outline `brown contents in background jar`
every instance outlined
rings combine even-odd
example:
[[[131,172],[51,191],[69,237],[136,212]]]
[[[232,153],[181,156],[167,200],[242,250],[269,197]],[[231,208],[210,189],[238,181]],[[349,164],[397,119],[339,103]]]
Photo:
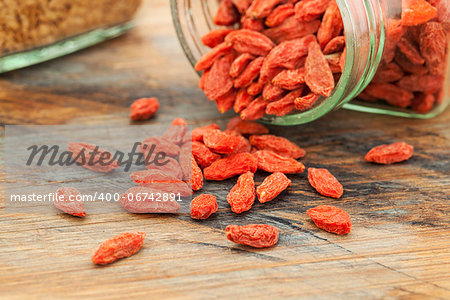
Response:
[[[18,52],[53,43],[62,39],[83,33],[98,28],[102,28],[122,23],[131,20],[141,3],[141,0],[129,0],[125,1],[115,0],[97,0],[93,1],[77,0],[55,0],[51,1],[43,0],[28,1],[4,0],[0,4],[0,56],[11,53]]]

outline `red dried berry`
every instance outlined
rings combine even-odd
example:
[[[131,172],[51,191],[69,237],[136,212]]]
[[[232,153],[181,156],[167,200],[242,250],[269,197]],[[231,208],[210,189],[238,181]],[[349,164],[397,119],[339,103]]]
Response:
[[[211,48],[213,48],[222,43],[227,35],[234,30],[230,29],[216,29],[211,31],[204,35],[201,39],[203,44]]]
[[[149,137],[142,142],[139,149],[141,153],[143,153],[145,158],[152,150],[152,156],[159,153],[163,153],[168,156],[175,157],[179,155],[180,151],[180,147],[176,144],[168,140],[158,136]]]
[[[387,83],[372,83],[365,89],[365,93],[370,96],[387,101],[390,105],[398,106],[404,108],[410,105],[412,100],[414,97],[413,93],[398,86],[393,84]]]
[[[327,43],[324,48],[323,51],[324,55],[329,54],[340,52],[344,50],[346,41],[345,36],[336,36]]]
[[[247,172],[241,175],[240,175],[237,181],[236,185],[234,185],[227,196],[227,200],[233,212],[239,214],[246,211],[250,210],[254,202],[255,198],[255,191],[254,174],[251,172]]]
[[[236,99],[237,91],[236,89],[232,88],[228,93],[224,95],[219,97],[215,100],[217,108],[220,113],[224,113],[232,108]]]
[[[236,58],[231,65],[230,70],[230,76],[234,78],[238,77],[241,74],[248,64],[251,61],[255,58],[254,56],[248,53],[243,53]]]
[[[318,191],[321,194],[328,197],[339,198],[343,195],[343,187],[337,179],[326,169],[308,168],[308,180],[312,187]]]
[[[307,211],[307,215],[313,220],[317,227],[326,231],[340,235],[344,235],[351,232],[351,225],[352,227],[350,216],[343,210],[337,207],[333,206],[324,205],[320,205]]]
[[[246,89],[240,89],[236,96],[235,102],[234,103],[233,108],[236,113],[239,113],[244,109],[251,103],[254,98],[250,95],[248,94]]]
[[[249,139],[252,146],[260,150],[269,150],[283,156],[292,158],[297,159],[302,157],[306,154],[305,150],[285,138],[273,135],[252,135]]]
[[[436,101],[435,95],[431,94],[427,94],[423,93],[418,95],[413,99],[411,106],[413,110],[419,113],[426,113],[432,110]]]
[[[316,33],[321,23],[320,20],[314,20],[310,22],[302,22],[298,20],[295,16],[291,16],[287,18],[281,23],[277,26],[265,30],[262,32],[275,42],[279,44],[285,41],[288,41],[304,37],[305,36]]]
[[[269,133],[269,132],[268,128],[263,125],[253,121],[247,121],[243,120],[238,117],[233,117],[227,124],[227,129],[232,130],[240,134],[245,135],[251,135],[264,134]]]
[[[277,101],[269,103],[266,108],[265,113],[267,114],[279,116],[283,116],[288,114],[294,111],[295,110],[295,106],[294,101],[302,95],[304,90],[303,85],[302,88],[292,91],[285,96],[281,99]]]
[[[295,8],[295,16],[299,21],[304,22],[308,22],[320,17],[324,13],[328,6],[330,0],[303,0],[296,3]]]
[[[309,49],[305,64],[305,81],[308,86],[314,94],[321,95],[326,97],[330,96],[335,85],[334,77],[326,59],[323,54],[320,48],[319,44],[314,42],[309,44]]]
[[[217,160],[221,158],[221,156],[220,155],[213,152],[206,146],[202,143],[193,141],[195,142],[192,142],[192,153],[196,161],[201,168],[205,168],[207,167]]]
[[[227,226],[225,232],[227,239],[235,243],[249,246],[257,248],[261,248],[270,247],[274,246],[278,241],[278,230],[276,227],[265,224],[250,224],[245,226],[231,225]]]
[[[390,164],[400,162],[407,160],[412,157],[414,149],[413,146],[407,144],[403,142],[395,142],[397,143],[390,144],[380,145],[373,148],[365,155],[365,160],[369,162],[374,162],[380,164]]]
[[[200,58],[194,67],[196,71],[201,71],[206,70],[212,66],[217,59],[231,52],[232,48],[232,45],[228,43],[224,42],[216,46],[210,51]]]
[[[227,35],[224,41],[232,45],[235,50],[240,53],[248,53],[257,56],[265,56],[275,45],[270,38],[263,34],[259,32],[246,29],[240,29],[233,32]]]
[[[205,132],[203,139],[204,143],[208,148],[217,153],[233,153],[237,147],[240,143],[240,139],[233,135],[228,134],[217,129],[215,130],[210,130]]]
[[[239,21],[239,14],[238,12],[230,0],[222,0],[220,3],[219,8],[213,20],[216,25],[230,26]]]
[[[260,98],[262,97],[259,97],[255,99],[242,111],[241,110],[240,116],[242,120],[248,120],[252,121],[253,120],[257,120],[263,117],[265,112],[265,109],[267,105],[267,102],[262,99]]]
[[[167,201],[161,201],[161,191],[155,190],[151,188],[141,186],[137,186],[128,189],[125,193],[120,196],[119,201],[124,209],[131,213],[178,213],[181,208],[179,204],[176,199],[172,199]]]
[[[256,191],[257,191],[258,198],[260,203],[264,203],[272,200],[275,198],[291,184],[291,180],[288,179],[283,173],[279,172],[275,172],[264,179],[261,185],[257,187]]]
[[[322,22],[317,33],[317,38],[320,45],[322,49],[334,38],[338,36],[341,32],[343,28],[343,24],[339,9],[335,0],[330,1],[322,19]]]
[[[248,153],[237,153],[221,159],[214,162],[208,167],[204,169],[204,175],[207,180],[214,180],[219,181],[227,179],[232,177],[238,175],[245,173],[249,171],[253,173],[257,171],[257,163],[255,158],[252,154]]]
[[[270,27],[273,27],[278,25],[284,22],[287,18],[295,14],[294,8],[292,3],[287,3],[278,6],[268,15],[265,21],[265,24]]]
[[[243,71],[234,81],[234,87],[237,88],[243,88],[249,86],[258,76],[260,72],[264,59],[263,57],[258,57],[250,62],[246,68]]]
[[[171,127],[168,128],[164,133],[162,137],[164,139],[174,144],[179,145],[183,142],[184,137],[187,132],[187,124],[185,120],[181,118],[176,118],[178,119],[173,120]]]
[[[273,85],[272,83],[268,82],[264,87],[262,93],[262,97],[264,101],[270,102],[280,100],[284,96],[286,91],[278,87]]]
[[[285,1],[283,0],[253,0],[253,1],[249,8],[247,9],[246,14],[247,16],[255,19],[267,17],[273,10],[275,6]]]
[[[192,141],[196,141],[203,142],[203,137],[205,132],[214,129],[220,129],[220,127],[216,124],[212,124],[205,126],[196,128],[192,130]]]
[[[193,199],[190,206],[190,214],[192,219],[204,220],[205,219],[209,218],[213,213],[217,212],[218,206],[215,196],[208,194],[202,194]]]
[[[437,16],[437,12],[436,8],[431,5],[431,4],[424,0],[402,0],[402,14],[401,18],[403,26],[414,26],[425,23]]]
[[[426,66],[430,73],[434,75],[440,75],[444,74],[446,63],[445,65],[446,49],[448,44],[447,39],[447,34],[442,24],[435,22],[428,22],[420,27],[420,34],[419,41],[420,51],[426,62]],[[450,22],[450,19],[446,22]],[[449,7],[450,12],[450,6],[448,3]]]
[[[179,162],[173,158],[171,157],[165,157],[163,160],[146,165],[144,166],[149,170],[154,171],[158,171],[173,177],[181,180],[184,176],[183,174],[183,170]]]
[[[226,56],[218,58],[213,64],[204,83],[204,93],[208,99],[216,99],[228,93],[232,89],[233,85],[233,80],[229,74],[231,64],[234,59],[234,55],[226,55]]]
[[[139,171],[133,172],[130,176],[133,180],[136,183],[140,186],[150,188],[161,193],[179,193],[181,197],[185,197],[189,196],[193,194],[192,189],[184,182],[180,179],[176,177],[170,175],[169,172],[163,172],[159,170],[143,170]]]
[[[76,188],[70,187],[62,187],[57,190],[56,194],[56,198],[53,202],[55,207],[64,212],[71,215],[79,217],[86,217],[86,212],[84,207],[84,203],[80,197],[81,196],[79,192]]]
[[[295,99],[294,103],[297,110],[302,111],[304,111],[312,108],[313,107],[320,97],[320,96],[313,93],[309,93],[309,94]]]
[[[74,159],[77,163],[79,165],[94,172],[108,173],[114,170],[119,167],[118,162],[112,159],[114,158],[112,153],[104,149],[92,144],[80,142],[70,142],[68,145],[68,149]]]
[[[295,160],[291,158],[282,156],[275,153],[271,151],[265,150],[260,150],[253,153],[254,157],[257,159],[257,163],[258,169],[268,172],[272,173],[277,172],[281,172],[287,174],[291,174],[302,173],[306,167],[302,163]]]
[[[146,120],[155,115],[159,108],[159,103],[157,99],[158,98],[140,98],[142,99],[135,100],[131,106],[131,108],[130,119],[133,120],[137,121],[142,120]]]
[[[121,258],[129,257],[135,254],[139,251],[143,244],[146,233],[144,232],[129,232],[120,234],[109,239],[102,243],[95,252],[91,259],[94,264],[105,265],[113,262]]]
[[[300,69],[288,70],[284,70],[276,75],[272,80],[272,84],[280,88],[288,90],[295,90],[303,86],[303,85],[305,81],[305,69],[303,68],[298,68]]]

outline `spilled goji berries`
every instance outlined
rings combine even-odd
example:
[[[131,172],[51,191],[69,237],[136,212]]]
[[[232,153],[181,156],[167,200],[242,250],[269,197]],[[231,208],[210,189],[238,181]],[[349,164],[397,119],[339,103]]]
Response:
[[[146,120],[153,116],[158,111],[159,107],[159,103],[157,99],[157,98],[152,97],[154,98],[143,98],[136,100],[132,103],[131,108],[130,119],[133,120],[137,121],[142,120]]]
[[[303,149],[298,146],[285,138],[273,135],[252,135],[249,139],[252,146],[253,146],[259,150],[269,150],[278,154],[282,156],[288,157],[296,159],[303,157],[306,153]]]
[[[253,153],[257,161],[257,165],[258,169],[266,171],[271,173],[275,172],[279,172],[287,174],[291,174],[302,173],[306,167],[302,163],[292,158],[282,156],[271,151],[265,150],[260,150]]]
[[[111,263],[121,258],[129,257],[135,254],[139,251],[143,244],[146,233],[144,232],[127,232],[115,236],[103,242],[98,248],[95,252],[91,259],[94,264],[102,265]]]
[[[80,142],[70,142],[68,145],[68,149],[74,159],[77,163],[79,165],[94,172],[108,173],[114,170],[119,167],[118,162],[114,158],[112,153],[98,146],[92,144]]]
[[[234,185],[227,196],[227,200],[230,206],[232,211],[238,214],[250,210],[254,202],[255,198],[255,191],[254,174],[251,172],[247,172],[241,175],[240,175],[237,181],[236,185]]]
[[[279,172],[275,172],[264,179],[261,185],[257,187],[256,192],[257,190],[258,199],[260,203],[264,203],[272,200],[275,198],[291,184],[291,180],[288,179],[283,173]]]
[[[253,121],[246,121],[242,120],[238,117],[233,117],[227,124],[227,129],[235,131],[243,135],[251,135],[264,134],[269,133],[269,132],[268,128],[263,125]]]
[[[237,136],[231,135],[217,129],[215,130],[209,130],[204,133],[203,137],[203,141],[206,146],[213,151],[217,153],[222,153],[224,154],[229,153],[233,153],[236,149],[240,142],[239,138]]]
[[[270,247],[274,246],[278,241],[278,229],[273,226],[265,224],[250,224],[244,226],[232,225],[226,226],[225,232],[227,239],[235,243],[249,246],[257,248],[261,248]]]
[[[381,164],[390,164],[400,162],[407,160],[412,157],[414,150],[413,146],[409,145],[404,142],[397,142],[392,144],[380,145],[373,148],[366,154],[365,159],[366,161]]]
[[[321,194],[325,196],[336,198],[340,198],[343,193],[343,187],[337,179],[326,169],[308,168],[308,180],[312,187],[318,191]]]
[[[62,187],[57,190],[55,199],[53,203],[55,207],[68,214],[79,217],[86,217],[86,212],[84,207],[84,203],[80,197],[81,196],[79,192],[76,188],[70,187]]]
[[[215,196],[208,194],[202,194],[193,199],[190,206],[190,214],[192,219],[196,219],[203,220],[209,218],[213,213],[217,212],[218,206]]]
[[[208,167],[204,169],[204,175],[207,180],[214,180],[219,181],[223,180],[245,173],[249,171],[253,173],[257,170],[258,166],[255,158],[252,154],[248,153],[237,153],[224,158],[218,160],[214,162]]]
[[[343,235],[347,234],[351,232],[351,225],[352,227],[350,216],[343,210],[339,208],[334,206],[325,205],[321,205],[314,208],[307,210],[307,214],[314,222],[319,228],[335,234]]]

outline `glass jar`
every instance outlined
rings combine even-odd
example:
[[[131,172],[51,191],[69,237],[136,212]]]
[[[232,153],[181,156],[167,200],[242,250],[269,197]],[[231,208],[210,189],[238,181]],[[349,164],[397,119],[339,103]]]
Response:
[[[450,101],[450,89],[449,85],[450,69],[446,62],[450,53],[449,48],[448,30],[449,14],[441,14],[440,18],[444,18],[447,26],[446,57],[440,59],[439,63],[446,68],[441,77],[439,94],[435,93],[434,96],[440,97],[432,109],[424,113],[419,113],[409,109],[395,107],[379,101],[366,102],[356,97],[360,94],[365,96],[365,100],[380,100],[370,95],[361,94],[370,83],[377,72],[383,65],[390,47],[399,41],[392,42],[389,38],[390,25],[400,20],[402,9],[402,0],[369,0],[365,1],[337,0],[338,5],[343,21],[346,44],[346,58],[342,73],[330,97],[322,99],[310,110],[281,117],[270,116],[266,115],[262,121],[278,125],[296,125],[310,122],[333,110],[343,107],[347,109],[359,111],[422,119],[430,118],[435,116],[444,110]],[[218,27],[212,22],[219,5],[219,1],[213,0],[192,1],[188,0],[171,0],[172,15],[177,34],[182,48],[193,67],[200,57],[210,50],[201,43],[201,36]],[[442,1],[442,6],[448,5],[446,0],[435,0],[430,2],[438,3]],[[371,87],[376,92],[378,88]],[[415,90],[413,95],[419,94]]]
[[[136,12],[141,4],[142,0],[131,0],[127,1],[115,0],[98,0],[94,1],[78,0],[57,0],[47,1],[35,0],[29,1],[3,0],[0,4],[0,73],[28,66],[68,54],[122,34],[134,25],[133,20]]]

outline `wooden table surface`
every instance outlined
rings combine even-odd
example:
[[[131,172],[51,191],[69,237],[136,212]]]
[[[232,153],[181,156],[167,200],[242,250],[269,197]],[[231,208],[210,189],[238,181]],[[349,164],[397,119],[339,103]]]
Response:
[[[125,297],[210,299],[215,297],[240,298],[371,299],[450,299],[450,132],[449,128],[450,110],[431,120],[414,120],[340,110],[310,124],[296,127],[271,127],[274,133],[288,137],[306,149],[308,153],[302,161],[308,166],[323,166],[329,168],[341,181],[345,188],[343,199],[336,200],[319,196],[307,183],[305,174],[291,176],[293,183],[288,192],[279,199],[265,205],[257,204],[247,213],[240,215],[232,214],[226,202],[226,194],[236,180],[207,184],[203,191],[218,195],[219,212],[204,222],[195,222],[187,215],[133,215],[128,213],[90,214],[83,220],[60,214],[18,214],[5,212],[4,195],[0,204],[0,299],[45,298],[79,298],[120,299]],[[100,124],[111,121],[128,125],[128,108],[133,99],[143,96],[156,96],[161,100],[161,110],[148,124],[169,122],[176,117],[184,117],[194,126],[217,122],[224,124],[233,114],[220,115],[197,87],[198,78],[181,51],[172,26],[168,1],[153,0],[144,7],[144,16],[137,27],[124,36],[63,58],[0,76],[0,118],[2,124]],[[118,233],[133,230],[146,231],[148,235],[144,246],[138,254],[105,267],[95,267],[89,257],[100,242]],[[229,224],[262,223],[276,225],[280,230],[280,239],[277,247],[259,250],[235,245],[225,239],[224,228]],[[320,204],[338,205],[352,216],[353,230],[348,236],[337,236],[320,230],[307,218],[306,210]],[[392,166],[381,166],[364,163],[363,156],[373,145],[403,140],[415,146],[415,155],[410,161]],[[259,184],[263,177],[259,174],[255,179]]]

